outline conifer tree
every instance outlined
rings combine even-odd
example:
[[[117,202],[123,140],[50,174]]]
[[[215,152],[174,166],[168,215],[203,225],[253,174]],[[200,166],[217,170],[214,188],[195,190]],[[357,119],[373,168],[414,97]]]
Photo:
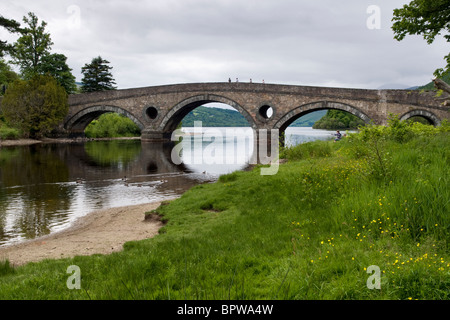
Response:
[[[99,56],[92,59],[91,63],[85,65],[82,69],[83,78],[82,81],[82,92],[90,92],[112,90],[116,89],[115,85],[115,81],[110,71],[113,68],[107,64],[110,62],[106,60]]]
[[[57,80],[58,83],[65,89],[68,94],[75,93],[77,88],[75,78],[71,72],[72,70],[66,63],[67,59],[66,55],[54,53],[43,57],[41,63],[39,67],[39,74],[46,74],[50,75]]]
[[[9,32],[11,33],[15,33],[20,32],[20,23],[14,20],[10,19],[8,19],[0,15],[0,26],[4,28]],[[13,48],[13,46],[5,41],[0,40],[0,57],[2,57],[7,53],[11,52]]]

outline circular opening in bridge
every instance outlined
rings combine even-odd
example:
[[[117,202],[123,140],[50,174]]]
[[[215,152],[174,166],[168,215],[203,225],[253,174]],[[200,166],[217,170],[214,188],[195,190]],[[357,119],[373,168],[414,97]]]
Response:
[[[146,114],[149,118],[153,120],[154,118],[155,120],[158,115],[158,110],[154,107],[148,107],[146,110]]]
[[[262,118],[266,119],[270,119],[273,115],[274,111],[272,107],[268,105],[264,105],[259,108],[259,113]]]

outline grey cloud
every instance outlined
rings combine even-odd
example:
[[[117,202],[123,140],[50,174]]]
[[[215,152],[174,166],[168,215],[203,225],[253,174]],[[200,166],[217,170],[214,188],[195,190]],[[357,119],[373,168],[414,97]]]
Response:
[[[393,34],[390,28],[393,8],[399,7],[410,1],[326,0],[307,1],[303,0],[181,0],[121,1],[115,0],[93,1],[49,1],[14,0],[8,2],[7,9],[15,14],[12,18],[18,19],[17,14],[24,15],[29,8],[41,18],[49,22],[55,51],[66,54],[77,78],[81,79],[80,68],[95,56],[100,55],[110,61],[119,87],[132,87],[180,82],[226,81],[228,77],[248,80],[295,84],[364,87],[378,87],[386,83],[406,82],[407,86],[428,82],[433,70],[442,65],[446,49],[445,41],[431,47],[417,37],[399,43],[393,39]],[[366,25],[368,16],[367,7],[378,2],[381,10],[381,30],[369,30]],[[67,8],[71,5],[78,5],[80,12],[81,24],[77,30],[67,29]]]

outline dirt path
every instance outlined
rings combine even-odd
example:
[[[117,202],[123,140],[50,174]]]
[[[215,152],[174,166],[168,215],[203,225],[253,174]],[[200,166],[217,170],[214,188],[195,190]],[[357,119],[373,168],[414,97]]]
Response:
[[[71,228],[53,234],[10,246],[0,247],[0,261],[7,259],[14,265],[21,265],[33,261],[38,261],[49,258],[63,258],[72,257],[77,255],[106,254],[122,250],[124,242],[135,240],[140,240],[153,237],[158,233],[158,229],[162,226],[161,222],[153,220],[144,221],[144,216],[145,212],[158,208],[161,202],[156,202],[147,204],[107,209],[96,211],[80,219]]]

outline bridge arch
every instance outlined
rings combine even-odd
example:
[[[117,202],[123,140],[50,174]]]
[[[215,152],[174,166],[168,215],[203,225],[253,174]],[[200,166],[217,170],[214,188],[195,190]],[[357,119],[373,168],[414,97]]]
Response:
[[[139,127],[141,131],[145,128],[144,124],[140,121],[132,114],[128,111],[122,108],[116,106],[108,105],[102,105],[98,106],[92,106],[84,109],[75,114],[69,119],[67,121],[64,128],[74,135],[80,135],[84,134],[84,131],[88,124],[99,117],[101,114],[108,113],[112,112],[124,115],[130,119]]]
[[[441,122],[439,118],[436,115],[429,111],[423,110],[412,110],[402,115],[400,118],[401,121],[408,120],[408,119],[413,117],[418,116],[422,117],[428,120],[431,124],[435,126],[439,126]]]
[[[357,108],[348,104],[337,102],[321,101],[310,103],[298,107],[290,111],[280,118],[275,124],[273,128],[279,130],[281,135],[285,131],[287,127],[299,118],[309,113],[320,110],[332,109],[336,109],[348,112],[356,116],[361,119],[366,123],[370,123],[371,121],[370,117],[363,112]]]
[[[170,109],[166,114],[162,120],[159,126],[158,131],[162,132],[165,134],[171,134],[175,130],[177,126],[187,114],[196,108],[205,104],[210,103],[221,103],[226,104],[232,107],[242,114],[248,122],[253,129],[257,129],[257,126],[252,116],[240,105],[236,102],[228,98],[219,95],[209,94],[203,94],[190,97],[180,102]]]

